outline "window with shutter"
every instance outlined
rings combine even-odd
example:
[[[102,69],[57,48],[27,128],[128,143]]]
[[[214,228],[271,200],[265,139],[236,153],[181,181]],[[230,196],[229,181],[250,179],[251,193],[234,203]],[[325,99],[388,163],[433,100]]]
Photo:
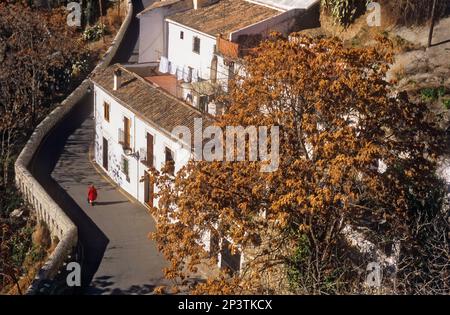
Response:
[[[166,166],[168,169],[168,173],[174,176],[175,164],[173,151],[166,147],[165,150],[165,160]]]
[[[196,54],[200,54],[200,38],[195,36],[193,38],[193,52],[198,53]]]
[[[110,121],[110,104],[106,102],[104,102],[104,120],[108,122]]]
[[[126,117],[124,117],[124,147],[129,148],[130,148],[131,138],[130,140],[131,135],[130,134],[130,130],[131,126],[130,119]]]
[[[122,156],[122,173],[126,176],[126,180],[129,182],[130,181],[129,174],[129,160],[124,156]]]
[[[153,147],[154,139],[152,134],[148,133],[147,134],[147,150],[146,155],[147,153],[146,160],[147,163],[146,163],[148,167],[152,167],[153,165],[153,158],[154,160],[153,153]]]

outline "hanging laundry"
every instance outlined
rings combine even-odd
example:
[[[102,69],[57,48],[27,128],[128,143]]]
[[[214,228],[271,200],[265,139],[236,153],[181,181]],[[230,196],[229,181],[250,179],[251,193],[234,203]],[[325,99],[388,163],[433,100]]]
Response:
[[[188,82],[187,83],[191,82],[192,74],[192,68],[188,66],[184,66],[183,71],[183,78],[184,82]]]
[[[183,69],[181,67],[177,67],[176,72],[176,76],[177,80],[183,80]]]
[[[168,73],[169,71],[169,62],[167,58],[162,56],[160,60],[159,67],[159,72],[164,73]]]
[[[199,71],[195,68],[194,70],[193,68],[192,75],[192,82],[198,82],[199,80]]]

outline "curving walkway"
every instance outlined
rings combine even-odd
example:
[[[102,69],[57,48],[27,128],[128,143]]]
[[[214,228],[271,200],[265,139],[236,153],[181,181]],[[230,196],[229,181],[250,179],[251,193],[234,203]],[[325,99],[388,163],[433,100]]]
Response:
[[[74,109],[49,135],[42,144],[31,164],[30,170],[36,178],[46,189],[49,194],[62,208],[78,227],[79,241],[83,250],[82,279],[82,293],[91,294],[151,294],[155,286],[169,284],[163,278],[162,269],[167,265],[164,259],[158,251],[154,242],[147,238],[148,233],[155,230],[155,223],[145,208],[136,202],[130,201],[124,193],[109,183],[96,169],[89,149],[93,140],[94,121],[91,117],[92,108],[91,95],[87,95]],[[98,205],[92,207],[86,202],[87,186],[92,182],[98,187],[99,193]]]
[[[98,170],[89,151],[94,139],[94,122],[92,118],[92,94],[86,94],[71,110],[45,137],[28,165],[28,169],[49,195],[67,215],[78,228],[78,242],[81,255],[82,271],[82,286],[74,293],[91,294],[151,294],[156,286],[169,284],[163,277],[163,269],[167,263],[157,250],[156,244],[148,239],[148,233],[155,230],[155,223],[146,209],[108,181],[107,177]],[[152,0],[133,0],[134,16],[122,42],[114,58],[114,62],[133,62],[138,47],[139,33],[139,25],[135,14],[143,9],[143,2],[148,5]],[[87,188],[90,183],[94,183],[99,191],[98,205],[92,207],[86,202]]]

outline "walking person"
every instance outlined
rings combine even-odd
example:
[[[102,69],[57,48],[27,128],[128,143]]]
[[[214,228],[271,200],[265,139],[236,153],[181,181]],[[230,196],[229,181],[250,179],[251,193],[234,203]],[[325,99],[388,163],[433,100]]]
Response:
[[[90,206],[94,206],[95,201],[97,198],[97,191],[94,185],[92,183],[89,187],[88,192],[88,202],[92,205]]]

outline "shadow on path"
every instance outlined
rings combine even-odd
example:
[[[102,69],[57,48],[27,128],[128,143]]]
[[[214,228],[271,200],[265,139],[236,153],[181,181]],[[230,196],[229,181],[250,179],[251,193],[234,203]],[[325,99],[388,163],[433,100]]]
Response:
[[[92,110],[91,94],[88,94],[85,98],[80,101],[72,110],[48,135],[44,140],[36,153],[29,166],[30,171],[36,179],[46,190],[51,197],[65,212],[78,228],[78,238],[83,251],[82,272],[82,288],[86,288],[90,283],[102,260],[106,248],[109,241],[106,236],[67,193],[50,175],[64,150],[65,145],[68,138],[89,116]]]

